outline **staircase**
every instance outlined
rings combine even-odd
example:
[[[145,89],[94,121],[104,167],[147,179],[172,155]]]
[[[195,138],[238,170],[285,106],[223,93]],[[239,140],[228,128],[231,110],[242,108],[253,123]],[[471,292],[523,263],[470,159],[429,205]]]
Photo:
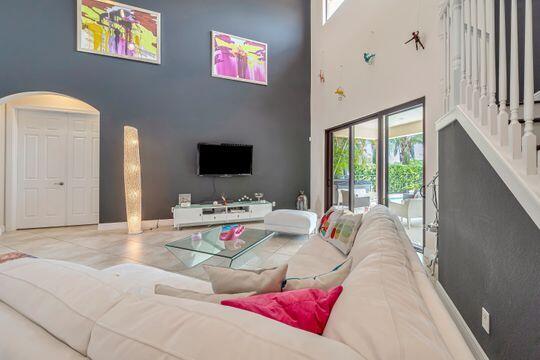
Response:
[[[534,90],[533,19],[532,0],[522,0],[525,5],[525,18],[518,19],[518,0],[511,0],[511,14],[506,13],[505,0],[499,0],[499,8],[495,8],[495,0],[451,0],[443,2],[441,10],[442,36],[445,51],[442,81],[446,115],[437,121],[437,130],[441,129],[455,121],[461,124],[536,224],[540,227],[540,119],[540,109],[539,94]],[[523,65],[519,63],[518,21],[525,22]],[[523,101],[520,100],[519,69],[523,69]],[[508,15],[510,20],[510,45],[507,51],[506,31]],[[510,74],[507,73],[507,57],[510,63]],[[494,23],[498,12],[499,24]]]

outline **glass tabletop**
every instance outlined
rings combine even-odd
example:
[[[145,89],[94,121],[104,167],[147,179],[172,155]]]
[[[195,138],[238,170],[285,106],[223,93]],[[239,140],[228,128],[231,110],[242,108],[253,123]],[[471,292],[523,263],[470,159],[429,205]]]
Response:
[[[223,226],[220,226],[201,232],[196,233],[164,245],[170,250],[182,250],[205,254],[230,259],[234,259],[240,256],[262,242],[274,235],[274,232],[257,229],[245,229],[238,239],[229,241],[224,241],[220,240],[220,235],[223,230]]]

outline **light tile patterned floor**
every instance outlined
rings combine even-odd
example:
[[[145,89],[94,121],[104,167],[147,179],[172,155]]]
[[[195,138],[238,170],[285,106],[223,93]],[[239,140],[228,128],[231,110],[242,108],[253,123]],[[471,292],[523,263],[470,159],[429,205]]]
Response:
[[[97,230],[97,226],[83,226],[56,228],[21,230],[6,233],[0,236],[0,254],[16,251],[23,252],[37,257],[69,261],[100,269],[123,263],[139,263],[199,278],[206,279],[206,274],[200,265],[193,268],[187,268],[164,247],[165,244],[196,232],[208,229],[208,227],[175,230],[171,227],[162,227],[152,230],[148,230],[139,235],[127,235],[123,230]],[[308,240],[307,236],[292,236],[281,234],[277,234],[257,247],[252,253],[251,259],[243,267],[256,268],[278,265],[287,262],[300,248]],[[252,228],[263,228],[263,223],[250,223],[245,226]]]

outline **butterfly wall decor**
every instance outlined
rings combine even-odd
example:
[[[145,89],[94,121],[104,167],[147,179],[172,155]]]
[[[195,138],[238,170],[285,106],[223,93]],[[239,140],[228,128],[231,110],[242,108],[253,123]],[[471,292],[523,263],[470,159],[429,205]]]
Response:
[[[376,54],[374,53],[365,52],[363,55],[364,61],[369,65],[373,65],[373,62],[374,64]]]

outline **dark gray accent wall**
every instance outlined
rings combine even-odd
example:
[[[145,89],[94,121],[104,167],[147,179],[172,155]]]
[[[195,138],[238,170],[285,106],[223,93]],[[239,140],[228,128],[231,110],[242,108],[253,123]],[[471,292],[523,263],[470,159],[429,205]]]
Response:
[[[490,359],[540,359],[540,231],[457,121],[440,131],[439,143],[440,205],[439,280]],[[481,310],[483,306],[490,313],[491,333],[487,335],[481,327]]]
[[[254,145],[254,177],[215,179],[216,194],[223,192],[234,198],[263,191],[266,199],[276,201],[278,207],[293,207],[298,190],[309,190],[309,175],[310,1],[301,0],[124,0],[130,4],[162,13],[162,65],[156,65],[76,52],[76,0],[3,0],[0,15],[0,97],[27,91],[51,91],[69,95],[89,103],[101,112],[100,201],[100,222],[125,221],[125,214],[122,164],[123,160],[123,124],[136,126],[140,133],[143,191],[143,219],[170,218],[170,207],[177,203],[177,193],[192,193],[192,201],[213,200],[213,179],[196,177],[196,143],[201,142],[228,142]],[[269,86],[261,86],[211,77],[210,30],[216,30],[269,43]]]

